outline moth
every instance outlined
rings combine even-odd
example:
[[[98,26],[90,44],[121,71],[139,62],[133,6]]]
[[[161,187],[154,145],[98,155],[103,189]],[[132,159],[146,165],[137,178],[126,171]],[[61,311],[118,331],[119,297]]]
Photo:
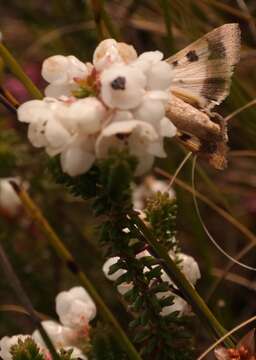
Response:
[[[173,77],[170,99],[167,106],[167,116],[174,123],[178,130],[177,137],[186,147],[192,151],[200,154],[206,156],[210,164],[219,169],[225,168],[226,164],[227,143],[228,139],[227,129],[227,125],[225,121],[219,114],[212,112],[213,108],[221,103],[227,96],[230,90],[231,78],[236,64],[239,60],[241,43],[241,37],[239,25],[235,23],[230,23],[219,27],[210,32],[166,60],[171,65]]]

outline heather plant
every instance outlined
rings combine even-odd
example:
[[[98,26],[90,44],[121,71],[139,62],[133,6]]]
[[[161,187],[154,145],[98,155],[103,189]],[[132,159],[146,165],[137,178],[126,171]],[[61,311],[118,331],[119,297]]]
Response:
[[[239,271],[255,272],[254,264],[243,259],[254,248],[255,236],[240,218],[246,210],[254,215],[254,198],[248,189],[253,187],[254,177],[250,175],[254,151],[245,147],[244,143],[255,145],[252,101],[240,108],[242,99],[253,94],[251,87],[234,80],[230,102],[234,109],[225,118],[212,110],[229,95],[232,76],[239,59],[249,55],[240,44],[241,30],[255,40],[255,22],[245,2],[236,1],[240,10],[219,2],[163,2],[105,2],[101,1],[54,3],[51,14],[49,4],[41,4],[46,23],[36,15],[36,5],[11,2],[10,11],[16,10],[23,16],[28,27],[38,31],[38,40],[25,51],[29,59],[35,58],[40,64],[33,63],[35,73],[26,74],[19,58],[15,56],[4,32],[0,44],[1,70],[0,99],[3,115],[0,125],[0,263],[4,276],[0,283],[0,314],[4,314],[1,325],[0,358],[4,360],[138,359],[153,360],[177,360],[202,359],[209,354],[219,360],[251,360],[255,359],[254,330],[250,331],[240,342],[233,334],[244,327],[242,323],[235,330],[237,309],[231,305],[233,290],[217,293],[224,280],[250,289],[249,280],[230,272],[235,264]],[[62,17],[73,22],[56,33],[40,36],[39,32]],[[236,128],[229,129],[229,120],[246,111],[246,123],[240,124],[241,136],[237,136]],[[199,198],[233,227],[229,232],[208,209],[200,208]],[[219,18],[221,11],[248,22],[248,28],[226,17],[222,22]],[[195,40],[200,34],[205,36],[169,58],[184,40]],[[240,238],[232,232],[235,228],[251,242],[240,251]],[[242,154],[250,159],[236,168],[231,160]],[[205,26],[204,17],[211,7],[219,9],[211,12],[211,27]],[[251,302],[244,296],[234,305],[247,308]],[[159,24],[155,30],[152,15],[163,20],[164,30]],[[247,192],[236,187],[243,177]],[[230,262],[222,269],[214,265],[225,260]],[[149,38],[147,31],[157,34],[157,40]],[[236,253],[227,249],[234,240]],[[67,32],[67,42],[63,44],[62,31]],[[189,31],[192,13],[195,27]],[[238,207],[239,195],[246,205]],[[200,188],[195,177],[198,173],[201,181]],[[214,346],[203,352],[212,341]],[[214,30],[206,35],[201,30]],[[81,22],[82,12],[87,22]],[[214,179],[221,170],[217,183]],[[244,322],[251,325],[253,318]],[[187,177],[192,177],[191,187]],[[14,302],[9,294],[15,294]]]

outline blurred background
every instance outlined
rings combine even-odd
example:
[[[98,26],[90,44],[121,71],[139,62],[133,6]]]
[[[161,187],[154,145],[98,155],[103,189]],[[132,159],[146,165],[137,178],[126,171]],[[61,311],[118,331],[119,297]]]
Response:
[[[229,22],[239,22],[242,32],[242,45],[241,60],[236,69],[230,97],[217,109],[224,117],[256,98],[256,0],[174,0],[170,1],[142,0],[105,1],[105,9],[114,26],[113,30],[125,41],[134,45],[138,52],[160,49],[167,57],[216,27]],[[33,148],[28,142],[26,135],[26,124],[18,123],[15,117],[0,104],[0,178],[18,176],[25,182],[32,197],[40,207],[51,224],[69,248],[109,305],[119,316],[124,325],[127,319],[117,295],[111,285],[105,280],[101,270],[104,260],[100,249],[97,245],[96,224],[90,210],[90,203],[73,198],[62,187],[55,185],[47,170],[44,152]],[[251,106],[229,121],[229,145],[228,168],[223,171],[213,170],[204,161],[198,160],[196,175],[196,188],[211,205],[199,200],[200,210],[204,221],[216,241],[230,254],[235,257],[245,253],[241,260],[251,266],[256,266],[256,181],[256,107]],[[74,55],[83,61],[89,61],[98,42],[90,1],[80,0],[25,1],[13,0],[0,0],[0,28],[5,44],[20,62],[27,73],[41,90],[46,86],[40,74],[42,60],[54,54]],[[194,256],[200,266],[202,278],[197,287],[224,326],[230,329],[256,313],[255,293],[256,289],[255,272],[242,269],[236,265],[230,267],[230,262],[214,248],[205,234],[194,208],[191,192],[191,161],[183,169],[174,187],[178,201],[177,235],[183,251]],[[36,309],[46,316],[55,317],[54,298],[60,290],[76,285],[76,281],[67,271],[48,244],[43,234],[24,213],[22,209],[10,215],[0,208],[0,239]],[[28,333],[34,329],[26,316],[16,312],[12,305],[19,304],[2,273],[0,279],[0,337],[17,333]],[[20,103],[31,98],[23,86],[4,66],[0,58],[0,80],[3,87],[11,91]],[[168,159],[158,161],[157,166],[172,174],[184,157],[184,150],[173,140],[166,144],[169,154]],[[207,346],[211,341],[201,326],[197,326],[197,343],[199,351]]]

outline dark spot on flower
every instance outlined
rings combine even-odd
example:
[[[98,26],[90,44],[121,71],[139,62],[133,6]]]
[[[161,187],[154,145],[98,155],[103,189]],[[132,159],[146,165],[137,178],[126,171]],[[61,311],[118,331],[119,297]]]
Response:
[[[172,64],[175,68],[178,64],[178,61],[176,60],[177,61],[173,61]]]
[[[115,136],[120,140],[125,140],[129,138],[130,134],[131,133],[117,133]]]
[[[120,76],[118,77],[111,82],[111,87],[115,90],[125,90],[126,81],[125,77]]]
[[[193,50],[189,51],[186,55],[187,59],[191,62],[198,61],[199,58],[198,55],[197,55],[195,50]]]
[[[12,180],[9,181],[9,182],[12,187],[17,194],[19,194],[21,192],[21,188],[16,181]]]

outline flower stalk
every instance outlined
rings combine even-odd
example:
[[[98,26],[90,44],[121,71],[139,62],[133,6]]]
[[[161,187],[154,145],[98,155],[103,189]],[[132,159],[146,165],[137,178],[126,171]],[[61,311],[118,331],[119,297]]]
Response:
[[[60,358],[56,351],[54,346],[52,342],[44,328],[41,323],[41,321],[30,300],[22,286],[3,248],[0,243],[0,263],[11,287],[12,287],[16,295],[26,310],[35,326],[39,331],[44,341],[52,356],[52,360],[59,360]]]
[[[227,333],[226,329],[220,324],[206,304],[200,296],[186,278],[175,263],[169,256],[165,249],[157,241],[152,235],[150,230],[145,224],[138,216],[134,211],[133,213],[129,215],[132,221],[143,235],[145,239],[148,243],[156,256],[163,260],[162,266],[168,275],[174,282],[176,284],[192,307],[195,312],[211,331],[216,338],[221,337]],[[229,338],[225,339],[225,344],[230,347],[234,346],[233,341]]]
[[[45,234],[50,244],[55,250],[57,254],[64,262],[70,272],[77,277],[79,281],[87,290],[95,302],[105,320],[113,326],[116,338],[120,343],[131,360],[141,360],[140,356],[109,309],[105,304],[99,294],[85,274],[85,273],[80,270],[74,258],[50,225],[41,212],[41,211],[24,189],[17,187],[16,183],[10,182],[19,197],[26,211],[31,218],[42,230]]]
[[[41,92],[31,80],[25,73],[22,68],[11,53],[10,52],[1,41],[0,44],[0,55],[6,65],[10,70],[21,82],[32,96],[37,99],[42,99],[43,97]]]

